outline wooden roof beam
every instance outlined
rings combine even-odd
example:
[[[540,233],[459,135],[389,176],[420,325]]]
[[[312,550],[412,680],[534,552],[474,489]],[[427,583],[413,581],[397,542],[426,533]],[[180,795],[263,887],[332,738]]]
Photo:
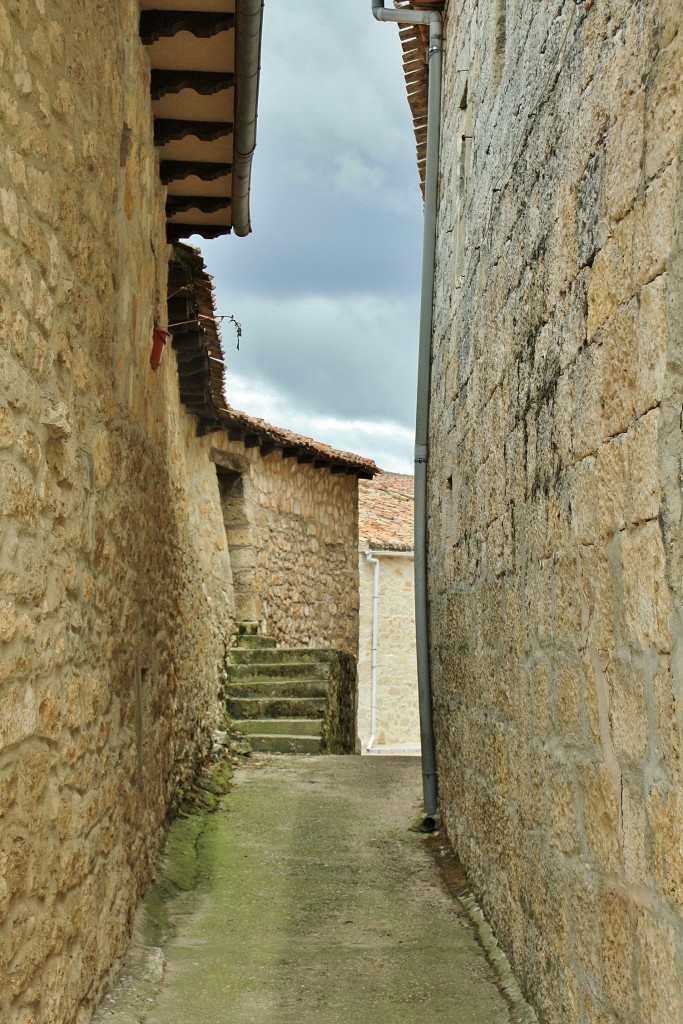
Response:
[[[170,38],[183,31],[188,32],[198,38],[210,38],[234,28],[235,20],[234,14],[227,12],[212,12],[165,10],[143,10],[140,15],[140,36],[144,45],[149,46],[163,38]]]
[[[151,95],[153,100],[158,100],[165,96],[176,94],[186,89],[191,90],[203,96],[209,96],[234,88],[234,74],[229,72],[161,69],[156,68],[151,70]]]
[[[180,181],[191,176],[196,177],[203,181],[213,181],[226,176],[232,172],[232,165],[228,163],[163,160],[160,163],[160,178],[165,185],[175,181]]]
[[[193,136],[202,142],[214,142],[232,135],[234,126],[232,122],[187,120],[163,118],[154,118],[154,138],[155,146],[160,147],[166,145],[170,142],[183,140],[188,136]]]

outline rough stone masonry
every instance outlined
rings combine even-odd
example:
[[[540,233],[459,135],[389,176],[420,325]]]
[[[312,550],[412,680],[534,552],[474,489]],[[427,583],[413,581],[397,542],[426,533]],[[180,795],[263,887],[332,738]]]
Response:
[[[133,912],[150,879],[168,815],[208,748],[216,721],[224,652],[234,627],[236,596],[258,597],[255,619],[283,644],[320,644],[342,649],[349,665],[358,641],[357,476],[331,472],[329,454],[316,465],[227,439],[226,432],[197,438],[197,421],[180,403],[176,358],[169,344],[157,373],[149,365],[153,328],[166,324],[168,245],[150,102],[150,66],[139,36],[139,0],[4,0],[0,5],[0,665],[0,1020],[20,1024],[80,1024],[87,1021],[128,941]],[[227,529],[214,456],[218,449],[247,488],[242,535]]]
[[[134,907],[150,876],[169,802],[207,744],[216,697],[218,667],[231,614],[230,569],[214,468],[195,440],[195,422],[180,407],[175,362],[167,357],[156,375],[148,367],[153,325],[164,324],[167,258],[163,190],[158,182],[149,102],[147,58],[138,38],[138,1],[7,0],[0,5],[0,324],[0,1019],[17,1024],[62,1024],[88,1020],[112,961],[123,952]]]
[[[441,153],[429,512],[432,650],[438,763],[445,820],[475,888],[542,1021],[551,1024],[668,1024],[683,1020],[683,797],[680,762],[683,664],[682,507],[683,264],[682,243],[683,41],[681,0],[450,0],[445,9],[446,62]]]

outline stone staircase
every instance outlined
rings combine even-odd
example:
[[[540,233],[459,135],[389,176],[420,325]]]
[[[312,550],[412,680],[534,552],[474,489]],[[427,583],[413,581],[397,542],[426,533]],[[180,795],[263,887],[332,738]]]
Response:
[[[301,649],[279,649],[272,638],[266,637],[241,626],[237,646],[232,648],[229,655],[226,703],[234,728],[245,736],[254,751],[290,753],[322,753],[322,730],[327,708],[329,670],[331,654],[329,650]]]

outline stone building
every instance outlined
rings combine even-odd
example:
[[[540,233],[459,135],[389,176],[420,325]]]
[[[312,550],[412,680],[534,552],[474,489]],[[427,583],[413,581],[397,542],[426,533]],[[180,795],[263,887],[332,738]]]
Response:
[[[415,640],[413,521],[413,477],[404,475],[382,472],[371,479],[359,483],[359,556],[360,602],[358,674],[358,731],[363,753],[418,753],[420,740],[418,706]]]
[[[399,8],[443,8],[444,64],[439,163],[428,489],[428,555],[433,703],[441,808],[450,837],[540,1019],[548,1024],[661,1024],[683,1020],[683,791],[681,784],[683,645],[681,434],[683,343],[682,165],[683,119],[683,7],[678,0],[529,0],[450,0],[446,4],[400,3]],[[424,157],[426,66],[424,29],[401,29],[420,160]]]
[[[150,879],[168,813],[209,747],[217,718],[220,671],[237,616],[253,614],[284,643],[326,642],[356,652],[351,622],[357,613],[357,478],[375,470],[371,464],[257,424],[226,406],[210,283],[196,250],[175,243],[183,236],[249,232],[249,169],[254,138],[261,15],[261,0],[192,0],[182,12],[176,0],[49,0],[5,0],[0,6],[0,812],[0,1019],[17,1024],[72,1024],[87,1020],[126,944],[135,905]],[[261,497],[260,510],[238,537],[239,479]],[[329,572],[335,572],[335,625],[316,594]],[[278,583],[267,589],[267,556]]]
[[[369,480],[376,471],[374,462],[268,424],[231,408],[221,418],[225,430],[212,436],[210,457],[216,465],[234,586],[237,619],[258,623],[260,631],[284,647],[332,647],[358,657],[358,569],[357,565],[359,481]]]

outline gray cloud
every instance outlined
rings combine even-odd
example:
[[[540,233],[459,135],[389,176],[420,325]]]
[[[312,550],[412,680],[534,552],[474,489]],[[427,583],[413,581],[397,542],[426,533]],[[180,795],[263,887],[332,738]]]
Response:
[[[258,137],[252,184],[253,235],[246,239],[229,238],[201,244],[218,292],[219,313],[232,313],[243,323],[244,343],[239,354],[232,351],[229,327],[223,332],[229,362],[228,397],[233,404],[298,432],[312,433],[300,424],[318,429],[317,439],[376,458],[386,468],[407,468],[412,446],[421,231],[421,207],[411,123],[402,74],[397,30],[373,21],[367,0],[349,0],[344,4],[311,5],[310,0],[288,0],[288,4],[268,4],[265,13]]]
[[[375,289],[382,294],[418,293],[421,226],[414,214],[409,217],[370,204],[363,200],[352,200],[335,194],[323,181],[306,188],[294,186],[268,193],[264,184],[262,200],[256,187],[252,215],[254,233],[245,239],[218,240],[201,246],[222,288],[233,293],[244,290],[269,296],[315,293],[337,295],[347,292]]]
[[[262,381],[269,389],[279,391],[295,408],[307,408],[314,414],[382,421],[389,420],[410,427],[414,420],[415,386],[415,353],[413,340],[417,330],[417,311],[413,300],[390,299],[370,293],[365,295],[329,296],[316,295],[269,300],[244,294],[241,298],[239,315],[244,331],[240,352],[230,351],[229,327],[223,331],[228,363],[228,397],[230,401],[230,371],[238,373],[240,377]],[[228,307],[228,300],[219,295],[219,305]]]

